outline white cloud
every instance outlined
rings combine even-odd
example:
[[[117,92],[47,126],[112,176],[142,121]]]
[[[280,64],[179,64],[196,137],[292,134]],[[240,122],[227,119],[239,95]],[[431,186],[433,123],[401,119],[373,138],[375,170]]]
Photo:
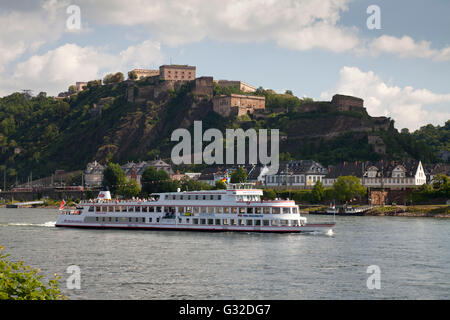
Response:
[[[163,59],[159,44],[149,41],[144,42],[128,48],[116,55],[106,52],[106,48],[86,47],[81,47],[75,44],[66,44],[48,52],[42,55],[34,55],[25,61],[17,64],[11,77],[3,80],[2,87],[6,87],[11,91],[19,91],[25,88],[34,90],[36,92],[45,91],[51,95],[55,95],[61,91],[65,91],[69,85],[73,84],[77,81],[85,81],[102,78],[107,73],[120,71],[124,73],[126,78],[126,72],[136,67],[141,67],[161,63]]]
[[[66,3],[65,1],[48,0],[43,2],[37,10],[19,11],[3,10],[0,13],[0,71],[4,70],[7,64],[15,60],[28,50],[32,52],[36,50],[43,44],[47,42],[51,42],[59,38],[63,32],[65,27],[65,15],[59,14]]]
[[[431,42],[427,41],[421,41],[417,42],[412,38],[408,36],[404,36],[400,38],[388,35],[384,35],[373,40],[369,45],[368,49],[372,54],[377,55],[384,53],[392,54],[402,58],[421,58],[432,59],[438,61],[450,60],[450,46],[440,50],[432,49],[431,46]]]
[[[387,83],[372,71],[365,72],[355,67],[343,67],[340,71],[340,77],[337,83],[333,89],[321,93],[321,99],[326,100],[330,100],[333,94],[337,93],[360,97],[364,99],[364,104],[371,116],[387,116],[395,119],[395,125],[398,129],[405,128],[412,130],[418,129],[419,127],[430,123],[443,125],[450,117],[448,105],[450,105],[450,94],[441,94],[435,93],[427,89],[415,89],[411,86],[407,86],[403,88]]]
[[[206,38],[222,41],[248,42],[259,41],[273,41],[284,47],[300,50],[307,50],[313,48],[321,48],[337,52],[353,49],[357,45],[358,39],[354,29],[349,29],[339,26],[340,13],[347,9],[347,4],[352,0],[303,0],[299,1],[283,0],[225,0],[191,0],[179,1],[157,0],[150,3],[139,0],[131,0],[124,2],[120,0],[99,0],[94,2],[86,0],[78,0],[80,6],[88,19],[99,24],[115,24],[127,26],[137,26],[148,30],[153,38],[167,45],[175,46],[198,41]]]

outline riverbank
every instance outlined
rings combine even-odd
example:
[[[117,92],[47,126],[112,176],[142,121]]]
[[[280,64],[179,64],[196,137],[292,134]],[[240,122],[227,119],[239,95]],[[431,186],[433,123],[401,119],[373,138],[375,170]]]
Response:
[[[425,217],[446,218],[450,218],[450,205],[419,205],[405,206],[397,205],[395,206],[380,206],[374,207],[370,209],[363,214],[366,216],[386,216],[409,217]],[[308,207],[306,206],[301,208],[301,212],[307,214],[311,213],[315,211],[324,211],[329,207],[325,206],[312,206]]]
[[[425,217],[446,218],[450,218],[450,205],[423,205],[403,206],[398,206],[390,206],[376,207],[371,209],[367,211],[364,215],[369,216],[393,216],[416,217]]]

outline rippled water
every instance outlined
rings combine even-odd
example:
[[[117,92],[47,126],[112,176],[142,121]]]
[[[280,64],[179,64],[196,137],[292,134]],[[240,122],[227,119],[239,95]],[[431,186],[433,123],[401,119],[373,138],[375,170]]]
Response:
[[[55,209],[0,209],[0,243],[11,256],[11,260],[24,260],[26,264],[41,268],[45,275],[52,276],[55,272],[62,276],[60,286],[70,299],[428,299],[450,299],[450,220],[427,218],[385,217],[338,217],[334,235],[271,234],[179,232],[171,231],[91,230],[57,228],[53,227],[59,211]],[[81,289],[70,290],[65,287],[69,275],[66,271],[69,265],[78,265],[81,270]],[[368,265],[378,265],[381,271],[381,289],[368,290],[366,283],[370,274],[366,273]],[[328,220],[333,217],[308,216],[309,222]]]

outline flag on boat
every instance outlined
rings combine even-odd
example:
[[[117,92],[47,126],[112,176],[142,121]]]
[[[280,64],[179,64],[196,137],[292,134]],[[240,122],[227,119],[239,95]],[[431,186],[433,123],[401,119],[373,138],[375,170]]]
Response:
[[[65,204],[65,203],[64,199],[63,199],[60,206],[59,210],[63,210],[63,208]]]

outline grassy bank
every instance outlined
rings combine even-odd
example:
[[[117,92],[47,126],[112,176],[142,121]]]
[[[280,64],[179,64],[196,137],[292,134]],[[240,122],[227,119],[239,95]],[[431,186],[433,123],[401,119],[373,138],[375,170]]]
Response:
[[[418,217],[427,217],[446,218],[450,218],[450,205],[414,205],[412,206],[390,206],[376,207],[366,212],[365,215],[370,216],[395,216]]]

